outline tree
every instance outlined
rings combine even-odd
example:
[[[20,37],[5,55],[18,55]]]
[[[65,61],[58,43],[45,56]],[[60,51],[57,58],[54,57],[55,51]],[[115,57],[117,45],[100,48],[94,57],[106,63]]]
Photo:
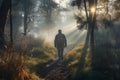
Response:
[[[1,16],[0,23],[0,49],[4,49],[5,48],[5,44],[4,31],[5,26],[7,18],[8,13],[10,8],[10,2],[11,4],[10,0],[3,0],[0,8],[0,18]]]
[[[0,15],[1,19],[0,20],[0,50],[3,50],[7,47],[4,36],[4,31],[6,24],[6,23],[8,16],[8,12],[9,14],[10,20],[7,21],[10,21],[10,43],[11,41],[10,45],[14,44],[13,43],[13,31],[12,18],[12,5],[16,5],[20,0],[11,2],[13,1],[11,0],[2,0],[1,2],[0,13],[1,11]]]
[[[24,35],[26,35],[28,31],[27,28],[28,30],[28,25],[31,19],[31,15],[30,17],[32,11],[32,15],[34,11],[35,14],[34,10],[31,9],[34,9],[34,4],[33,0],[22,0],[23,7],[24,17]],[[58,5],[52,0],[40,0],[40,5],[41,3],[39,10],[44,14],[46,18],[46,22],[49,23],[51,22],[51,15],[53,8],[54,8]],[[39,12],[38,10],[37,14]],[[34,18],[34,15],[33,16]]]
[[[44,12],[46,19],[47,24],[48,23],[51,23],[51,14],[53,9],[57,7],[57,4],[52,0],[41,0],[41,3],[40,8],[43,14]]]
[[[90,48],[92,57],[92,61],[96,60],[94,59],[95,55],[94,50],[94,29],[96,25],[96,12],[97,0],[89,0],[89,11],[90,9],[89,14],[89,21],[88,19],[89,23],[88,21],[88,27],[90,27]],[[94,62],[91,64],[94,65]],[[92,11],[92,9],[93,9],[93,10]]]
[[[30,18],[29,15],[32,10],[33,5],[33,1],[31,0],[23,0],[22,3],[24,7],[23,6],[24,11],[23,9],[24,13],[24,35],[26,35],[28,31],[27,28],[28,28],[29,18]]]
[[[9,17],[10,15],[10,41],[11,43],[10,44],[12,48],[13,44],[13,29],[12,16],[12,0],[10,0],[10,10],[9,15],[10,13]]]
[[[79,17],[77,20],[78,23],[82,25],[78,25],[79,29],[80,28],[84,27],[85,24],[88,24],[87,28],[88,26],[88,31],[86,39],[88,39],[89,42],[89,35],[90,37],[90,45],[91,55],[94,55],[94,30],[96,23],[96,12],[97,0],[84,0],[84,2],[81,0],[75,0],[73,4],[72,2],[73,6],[76,5],[77,5],[80,10],[81,6],[82,8],[84,3],[84,8],[86,15],[86,20],[83,21],[82,19],[84,18],[80,18],[82,17],[78,15]],[[88,7],[87,5],[88,2]]]
[[[29,9],[28,4],[29,6],[28,2],[30,1],[26,0],[25,0],[23,4],[24,8],[24,35],[28,34],[27,33],[27,29],[28,25],[27,20],[28,22],[28,7]]]

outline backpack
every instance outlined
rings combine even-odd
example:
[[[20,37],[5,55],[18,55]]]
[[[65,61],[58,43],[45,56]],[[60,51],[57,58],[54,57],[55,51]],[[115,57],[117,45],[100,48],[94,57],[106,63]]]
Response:
[[[60,34],[57,36],[57,43],[62,45],[63,43],[64,45],[64,35]]]

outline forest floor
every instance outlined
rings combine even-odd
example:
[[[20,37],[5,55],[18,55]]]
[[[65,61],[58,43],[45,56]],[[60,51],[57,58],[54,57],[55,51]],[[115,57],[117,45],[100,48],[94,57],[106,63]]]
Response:
[[[120,76],[119,78],[120,72],[120,61],[119,63],[120,57],[120,53],[119,55],[120,50],[117,48],[115,48],[108,44],[96,46],[95,48],[95,52],[96,54],[94,58],[95,58],[94,65],[91,65],[92,61],[93,63],[89,48],[85,50],[83,50],[83,46],[82,44],[78,46],[77,46],[65,54],[64,59],[63,61],[55,60],[54,59],[56,55],[56,53],[53,48],[43,48],[31,50],[33,51],[31,52],[35,54],[31,56],[27,54],[27,55],[20,54],[14,53],[4,54],[4,55],[0,57],[0,79],[5,78],[4,80],[24,80],[24,78],[28,78],[28,80],[120,80]]]

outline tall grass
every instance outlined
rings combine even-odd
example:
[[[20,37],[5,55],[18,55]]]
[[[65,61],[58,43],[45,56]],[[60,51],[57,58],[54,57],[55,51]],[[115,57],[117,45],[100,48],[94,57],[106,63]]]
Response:
[[[0,80],[2,79],[9,80],[39,80],[39,78],[34,79],[33,75],[29,72],[29,70],[26,65],[25,63],[25,59],[23,55],[21,54],[23,53],[16,53],[10,50],[9,50],[4,53],[5,54],[0,55]]]

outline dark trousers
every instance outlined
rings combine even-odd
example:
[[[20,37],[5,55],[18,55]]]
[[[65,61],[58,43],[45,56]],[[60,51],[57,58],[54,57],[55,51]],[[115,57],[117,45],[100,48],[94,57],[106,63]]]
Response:
[[[63,60],[63,54],[64,48],[57,48],[58,52],[58,54],[59,60]]]

